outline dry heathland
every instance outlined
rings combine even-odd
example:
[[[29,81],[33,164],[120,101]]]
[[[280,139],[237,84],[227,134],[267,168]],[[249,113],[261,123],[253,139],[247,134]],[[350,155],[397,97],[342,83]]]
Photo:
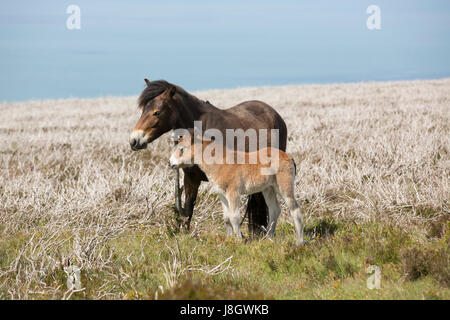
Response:
[[[261,239],[241,243],[225,238],[221,218],[221,206],[205,182],[201,187],[190,232],[180,231],[173,217],[173,172],[166,166],[172,144],[167,133],[141,152],[131,152],[127,139],[139,116],[135,97],[55,100],[0,104],[0,299],[43,298],[323,298],[450,298],[449,222],[450,198],[450,79],[421,81],[247,88],[196,92],[197,96],[223,108],[251,99],[264,100],[280,112],[288,127],[288,151],[297,162],[296,195],[303,208],[307,239],[314,238],[306,247],[294,248],[293,225],[284,209],[275,240]],[[64,267],[75,265],[81,267],[81,289],[67,289]],[[368,265],[381,267],[381,289],[369,290],[366,286]]]

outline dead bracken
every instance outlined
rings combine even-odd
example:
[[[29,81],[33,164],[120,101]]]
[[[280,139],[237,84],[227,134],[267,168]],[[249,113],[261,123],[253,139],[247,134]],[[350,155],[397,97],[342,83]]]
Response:
[[[183,288],[196,288],[206,281],[211,288],[193,296],[204,297],[220,297],[224,291],[234,290],[236,298],[255,297],[250,293],[242,297],[240,290],[254,290],[258,297],[295,298],[346,298],[387,297],[422,298],[433,297],[449,299],[448,282],[448,263],[450,176],[448,149],[450,142],[450,79],[439,80],[248,88],[194,92],[196,96],[223,108],[251,99],[263,100],[274,107],[286,121],[288,132],[287,150],[297,165],[294,194],[302,205],[306,240],[314,238],[307,247],[298,249],[293,246],[293,226],[287,209],[283,206],[274,242],[265,239],[236,243],[224,238],[221,203],[204,182],[200,188],[191,229],[188,233],[176,227],[173,208],[173,172],[168,167],[168,157],[174,149],[168,134],[148,145],[148,149],[137,153],[130,150],[128,136],[140,114],[136,107],[136,97],[52,100],[0,104],[0,299],[85,298],[95,299],[126,298],[154,298],[159,286],[163,287],[159,297],[169,298],[168,293],[187,298]],[[382,273],[381,291],[365,289],[367,263],[378,265]],[[67,292],[65,268],[72,265],[80,268],[81,292]]]

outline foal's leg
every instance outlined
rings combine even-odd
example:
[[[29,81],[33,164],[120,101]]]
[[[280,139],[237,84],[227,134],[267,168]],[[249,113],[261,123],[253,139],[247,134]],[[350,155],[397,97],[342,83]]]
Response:
[[[297,237],[297,245],[303,245],[304,241],[303,240],[303,222],[301,208],[296,201],[294,196],[293,194],[289,194],[285,195],[282,191],[282,196],[290,211],[292,217],[294,221],[296,235]]]
[[[182,188],[180,188],[179,177],[179,171],[180,169],[176,168],[178,169],[174,169],[175,173],[175,210],[177,214],[182,215],[184,214],[184,208],[182,208],[181,199]]]
[[[241,223],[239,206],[240,202],[240,195],[236,192],[231,192],[226,195],[228,201],[229,207],[228,216],[234,232],[237,235],[238,239],[242,239],[242,235],[240,231],[240,221]]]
[[[267,232],[270,237],[273,237],[275,233],[275,230],[278,218],[281,211],[281,207],[280,209],[276,196],[276,193],[272,186],[263,191],[264,198],[268,207],[269,211],[269,217],[268,228]]]
[[[289,206],[290,211],[292,217],[294,221],[297,237],[297,245],[303,245],[304,241],[303,236],[303,220],[302,215],[301,208],[295,200],[295,198],[291,198],[294,200],[288,200],[289,203],[289,201],[294,202],[294,204]]]
[[[289,209],[292,217],[294,221],[295,230],[297,238],[297,245],[303,245],[304,242],[303,237],[303,222],[301,208],[297,202],[295,198],[294,191],[294,182],[295,176],[292,171],[292,174],[284,173],[277,175],[278,188],[278,192],[281,196],[285,202]]]
[[[227,238],[229,236],[232,236],[233,230],[230,220],[229,215],[229,203],[226,197],[220,194],[219,193],[219,198],[220,198],[223,210],[223,216],[225,224]]]

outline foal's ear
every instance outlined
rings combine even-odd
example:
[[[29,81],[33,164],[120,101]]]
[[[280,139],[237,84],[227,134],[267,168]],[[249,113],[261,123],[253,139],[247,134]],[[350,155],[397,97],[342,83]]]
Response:
[[[146,78],[144,80],[148,87],[149,85],[150,87],[150,80]]]
[[[215,140],[215,136],[210,134],[206,134],[206,132],[202,138],[202,141],[205,142],[214,142]]]
[[[194,141],[196,133],[194,129],[195,128],[191,128],[187,129],[187,132],[185,136],[188,136],[190,139],[191,144],[195,142]]]
[[[206,145],[208,145],[214,142],[215,141],[215,137],[213,136],[209,136],[211,137],[205,137],[202,139],[202,143]]]

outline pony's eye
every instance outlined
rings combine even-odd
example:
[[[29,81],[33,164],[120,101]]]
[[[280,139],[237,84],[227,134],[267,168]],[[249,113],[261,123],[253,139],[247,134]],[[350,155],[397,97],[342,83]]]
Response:
[[[180,148],[180,155],[183,155],[184,148]]]
[[[153,116],[159,116],[160,115],[160,111],[155,111],[153,114]]]

